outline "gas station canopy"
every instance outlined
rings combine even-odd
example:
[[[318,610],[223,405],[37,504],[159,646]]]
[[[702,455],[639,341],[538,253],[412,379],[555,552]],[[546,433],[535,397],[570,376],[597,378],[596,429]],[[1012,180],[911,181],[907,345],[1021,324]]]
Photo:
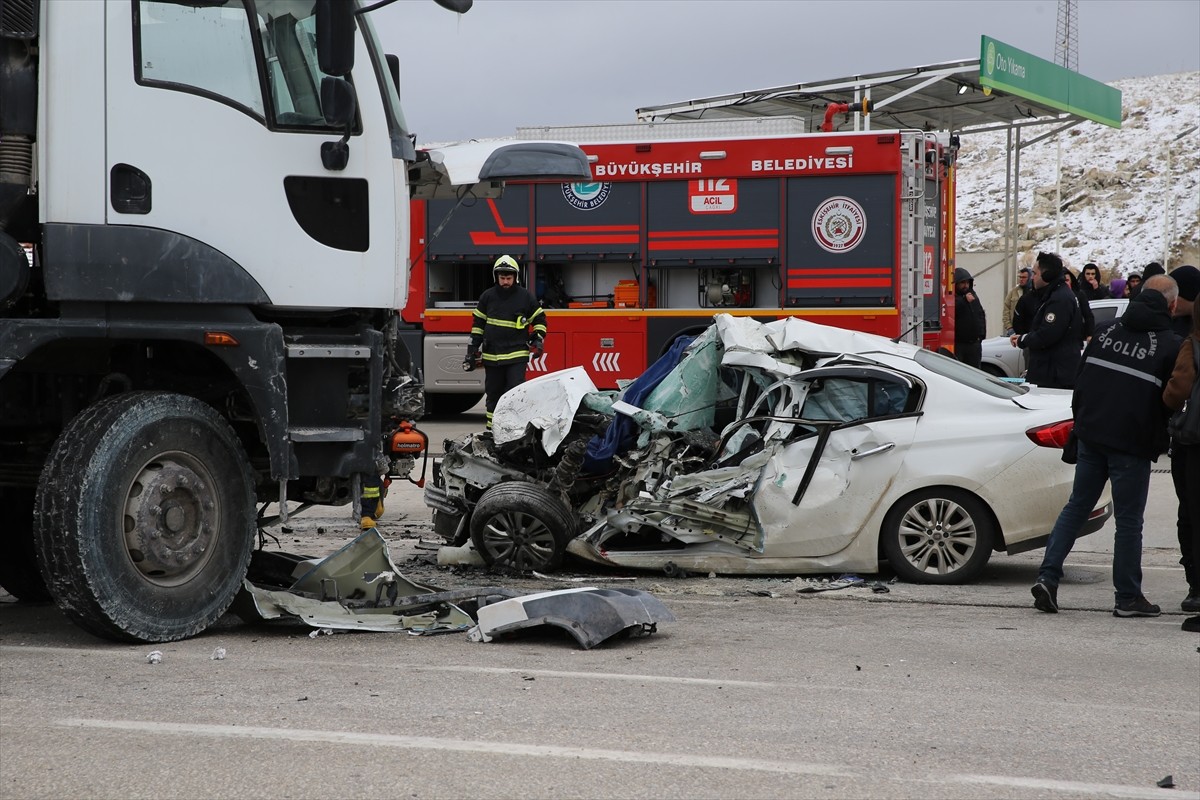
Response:
[[[981,39],[980,58],[946,62],[909,68],[723,95],[637,109],[639,121],[778,116],[797,116],[806,120],[807,130],[818,131],[831,102],[860,107],[864,98],[873,102],[873,110],[867,115],[843,122],[837,129],[907,129],[954,132],[967,128],[977,131],[1008,129],[1024,122],[1040,124],[1063,122],[1075,124],[1087,119],[1120,128],[1120,91],[983,35]]]
[[[816,132],[828,118],[836,130],[902,129],[955,134],[1006,130],[1008,139],[1005,184],[1005,274],[1010,283],[1016,278],[1020,153],[1024,149],[1088,120],[1116,128],[1121,128],[1121,91],[985,35],[981,37],[978,58],[716,96],[637,109],[637,118],[643,122],[796,116],[805,121],[805,130]],[[1045,127],[1023,141],[1023,130],[1031,125]],[[849,113],[826,115],[835,104]],[[868,99],[871,107],[866,114],[860,113]]]

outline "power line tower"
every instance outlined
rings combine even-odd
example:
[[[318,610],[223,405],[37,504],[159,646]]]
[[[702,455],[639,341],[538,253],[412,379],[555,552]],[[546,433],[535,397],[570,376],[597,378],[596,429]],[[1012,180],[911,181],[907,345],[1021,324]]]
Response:
[[[1056,63],[1073,71],[1078,71],[1078,0],[1058,0],[1057,28],[1056,35],[1055,58]]]

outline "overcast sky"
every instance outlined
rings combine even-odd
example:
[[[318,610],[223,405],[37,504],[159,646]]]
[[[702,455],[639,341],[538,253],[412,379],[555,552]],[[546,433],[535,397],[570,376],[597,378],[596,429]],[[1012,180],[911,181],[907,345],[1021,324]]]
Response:
[[[476,0],[470,13],[457,15],[428,0],[400,0],[371,14],[386,50],[400,56],[404,112],[420,144],[513,135],[518,126],[635,122],[635,109],[710,96],[978,57],[982,33],[1053,62],[1058,10],[1057,0],[562,0]],[[1200,0],[1078,0],[1078,70],[1100,81],[1200,70]]]

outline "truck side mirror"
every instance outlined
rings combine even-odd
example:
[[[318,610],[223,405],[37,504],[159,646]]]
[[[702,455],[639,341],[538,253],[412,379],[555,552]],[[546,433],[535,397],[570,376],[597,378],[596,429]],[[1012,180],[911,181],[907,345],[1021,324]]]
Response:
[[[399,60],[397,56],[393,54],[386,54],[385,57],[394,87],[398,96],[400,93],[400,73]]]
[[[322,163],[327,170],[342,171],[348,163],[348,144],[356,114],[356,96],[352,84],[343,78],[326,76],[321,81],[321,106],[325,122],[331,126],[344,128],[344,133],[340,142],[322,142],[321,151]]]
[[[332,76],[346,76],[352,71],[354,63],[354,34],[355,30],[354,5],[343,0],[316,0],[316,42],[319,68],[324,74]]]

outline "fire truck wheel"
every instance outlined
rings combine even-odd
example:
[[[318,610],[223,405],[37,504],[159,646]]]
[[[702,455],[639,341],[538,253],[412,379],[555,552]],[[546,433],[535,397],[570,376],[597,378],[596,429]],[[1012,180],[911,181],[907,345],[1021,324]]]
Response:
[[[7,520],[0,530],[0,586],[21,601],[47,601],[50,597],[36,560],[32,528],[33,524],[33,508],[35,493],[33,489],[20,487],[0,487],[0,514]]]
[[[196,635],[218,619],[231,604],[246,574],[255,532],[253,479],[243,447],[231,426],[209,406],[188,396],[154,392],[133,392],[103,399],[77,415],[61,433],[43,470],[38,494],[35,532],[47,584],[56,602],[70,619],[97,636],[122,641],[166,642]]]
[[[433,393],[427,393],[425,397],[428,414],[441,417],[456,416],[469,410],[479,403],[483,398],[483,394]]]
[[[969,493],[950,487],[942,487],[917,491],[901,499],[888,513],[881,532],[881,551],[898,577],[908,582],[935,584],[958,584],[971,581],[980,574],[990,557],[993,546],[995,527],[991,513],[982,502]]]
[[[488,566],[503,566],[519,571],[555,569],[561,561],[567,544],[575,534],[575,519],[557,496],[539,485],[522,481],[507,481],[491,487],[482,495],[472,514],[470,525],[472,542]]]

